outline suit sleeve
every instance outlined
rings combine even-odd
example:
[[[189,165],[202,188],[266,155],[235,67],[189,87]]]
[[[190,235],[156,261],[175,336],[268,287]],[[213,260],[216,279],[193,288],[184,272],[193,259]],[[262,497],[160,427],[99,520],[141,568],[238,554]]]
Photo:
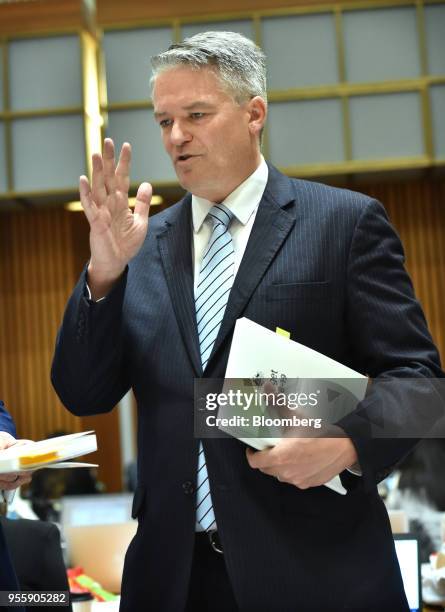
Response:
[[[404,267],[404,252],[399,238],[389,222],[383,205],[372,199],[361,214],[355,227],[349,255],[347,286],[347,322],[354,361],[360,371],[367,374],[372,380],[367,396],[354,412],[348,415],[338,423],[354,443],[357,452],[365,486],[371,487],[387,475],[398,461],[413,448],[418,439],[443,413],[443,399],[437,391],[436,380],[445,377],[441,369],[439,356],[432,340],[420,305],[416,299],[410,279]]]
[[[129,377],[125,366],[124,355],[123,308],[127,276],[127,270],[117,283],[107,297],[99,302],[89,300],[86,293],[86,268],[68,302],[62,323],[57,338],[51,373],[51,379],[54,387],[64,405],[74,414],[81,416],[108,412],[115,406],[130,388]]]
[[[6,432],[15,437],[16,437],[16,430],[15,425],[11,416],[6,409],[4,403],[0,399],[0,431]]]

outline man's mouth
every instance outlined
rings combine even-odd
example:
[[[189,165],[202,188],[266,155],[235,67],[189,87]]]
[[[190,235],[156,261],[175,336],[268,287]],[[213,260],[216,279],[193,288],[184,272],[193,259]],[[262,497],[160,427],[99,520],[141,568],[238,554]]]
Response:
[[[178,155],[176,158],[176,162],[184,162],[192,158],[197,157],[194,155],[185,154],[181,155]]]

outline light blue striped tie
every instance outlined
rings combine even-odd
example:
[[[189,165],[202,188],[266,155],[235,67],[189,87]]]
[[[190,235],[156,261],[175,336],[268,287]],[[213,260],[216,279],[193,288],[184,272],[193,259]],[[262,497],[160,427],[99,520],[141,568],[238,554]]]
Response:
[[[232,238],[228,227],[234,215],[221,203],[212,207],[208,214],[213,224],[213,230],[202,261],[195,296],[196,315],[200,348],[202,367],[204,372],[221,324],[234,278],[234,252]],[[202,442],[200,442],[197,478],[197,498],[196,529],[207,531],[216,527],[215,518],[211,496],[205,457]]]

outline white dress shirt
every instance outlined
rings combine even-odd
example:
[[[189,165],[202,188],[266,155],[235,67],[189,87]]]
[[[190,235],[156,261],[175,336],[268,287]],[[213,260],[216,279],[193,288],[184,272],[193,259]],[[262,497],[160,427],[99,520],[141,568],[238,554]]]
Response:
[[[259,205],[263,195],[268,179],[268,167],[263,157],[261,157],[261,162],[257,169],[222,202],[234,215],[232,222],[229,228],[232,238],[234,250],[235,262],[234,272],[236,276],[249,239]],[[216,203],[197,196],[192,195],[193,250],[194,274],[194,287],[196,291],[202,259],[212,232],[212,224],[210,219],[206,219],[208,212]]]

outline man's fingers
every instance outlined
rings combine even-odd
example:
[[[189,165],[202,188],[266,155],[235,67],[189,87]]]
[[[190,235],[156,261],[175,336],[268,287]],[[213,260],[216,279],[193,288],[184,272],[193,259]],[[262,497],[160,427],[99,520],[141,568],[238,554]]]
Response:
[[[281,482],[285,482],[284,469],[283,467],[275,464],[273,465],[263,465],[264,461],[269,462],[270,460],[270,451],[273,449],[269,449],[265,451],[258,451],[256,452],[248,448],[246,451],[247,458],[250,466],[255,469],[259,469],[263,473],[278,479]]]
[[[125,193],[128,193],[129,188],[130,184],[130,180],[129,175],[130,175],[131,153],[131,145],[128,143],[124,143],[122,146],[116,171],[115,175],[116,177],[116,188]]]
[[[15,444],[16,440],[12,435],[7,432],[2,431],[1,433],[0,431],[0,450],[6,449],[7,448]]]
[[[105,200],[107,196],[107,192],[105,187],[104,176],[104,172],[103,161],[102,156],[98,153],[94,153],[92,157],[92,190],[93,198],[97,205],[101,205]]]
[[[1,480],[1,481],[6,483],[9,484],[15,482],[19,479],[20,475],[21,474],[15,473],[6,473],[2,475]]]
[[[93,200],[92,196],[89,182],[86,176],[82,175],[79,180],[79,191],[81,204],[84,210],[86,216],[90,224],[94,219],[97,213],[97,208]]]
[[[150,205],[152,194],[152,187],[149,183],[143,182],[139,187],[136,196],[134,214],[146,218],[148,217]]]
[[[30,482],[32,478],[32,474],[28,473],[11,473],[9,474],[3,474],[0,479],[0,489],[7,490],[13,490],[21,486]]]
[[[115,164],[115,151],[113,139],[107,138],[104,140],[103,155],[103,159],[104,181],[106,189],[108,194],[114,194],[116,189],[115,172],[116,171]]]
[[[35,444],[35,441],[28,439],[17,439],[13,445],[14,447],[19,446],[21,446],[31,444]]]
[[[261,451],[255,451],[249,448],[246,449],[246,454],[249,465],[253,468],[262,470],[267,469],[273,469],[280,464],[279,460],[277,457],[276,447],[275,447]]]

